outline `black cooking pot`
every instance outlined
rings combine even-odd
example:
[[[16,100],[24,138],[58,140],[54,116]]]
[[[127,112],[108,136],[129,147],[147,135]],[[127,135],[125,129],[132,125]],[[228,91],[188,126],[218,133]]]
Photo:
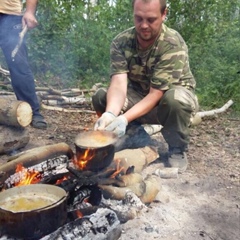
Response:
[[[76,157],[74,162],[76,167],[82,170],[87,170],[96,172],[101,170],[109,166],[114,157],[115,149],[114,143],[115,144],[117,140],[117,136],[113,133],[108,131],[97,131],[87,130],[79,133],[76,138],[75,141],[76,153]]]
[[[7,234],[14,237],[26,239],[37,239],[46,235],[54,231],[65,223],[67,218],[67,193],[62,188],[51,185],[43,184],[35,184],[31,185],[28,185],[16,187],[0,192],[0,224],[3,230]]]

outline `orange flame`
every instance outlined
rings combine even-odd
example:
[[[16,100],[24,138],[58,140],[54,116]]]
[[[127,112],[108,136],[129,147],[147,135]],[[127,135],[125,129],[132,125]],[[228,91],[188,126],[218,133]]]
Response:
[[[76,214],[78,218],[82,218],[83,216],[82,212],[78,210],[76,210]]]
[[[56,184],[59,184],[68,179],[65,175],[62,179],[58,179],[56,182]]]
[[[74,158],[73,162],[76,168],[80,169],[81,170],[85,169],[86,166],[88,161],[89,161],[93,158],[95,154],[95,150],[91,149],[86,149],[82,155]]]
[[[16,168],[16,173],[19,172],[23,172],[23,176],[21,180],[17,183],[15,183],[15,186],[20,186],[32,184],[38,183],[41,179],[40,177],[40,173],[38,171],[30,170],[29,170],[25,168],[20,164],[18,164]]]
[[[124,167],[120,167],[121,160],[120,159],[116,159],[115,161],[117,165],[116,166],[116,170],[110,177],[110,178],[114,178],[120,173],[124,170]]]

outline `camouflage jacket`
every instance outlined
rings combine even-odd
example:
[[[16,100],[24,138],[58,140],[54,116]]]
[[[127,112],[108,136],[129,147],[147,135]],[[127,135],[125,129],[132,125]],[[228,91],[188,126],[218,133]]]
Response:
[[[179,33],[163,24],[161,32],[155,43],[142,53],[138,48],[138,44],[136,38],[136,32],[134,27],[126,30],[115,37],[112,42],[110,51],[111,57],[111,61],[110,72],[111,76],[120,73],[127,73],[130,84],[140,93],[144,95],[148,94],[150,86],[157,89],[166,90],[170,89],[172,85],[179,85],[194,90],[196,85],[195,80],[191,72],[189,65],[188,49],[186,44]]]

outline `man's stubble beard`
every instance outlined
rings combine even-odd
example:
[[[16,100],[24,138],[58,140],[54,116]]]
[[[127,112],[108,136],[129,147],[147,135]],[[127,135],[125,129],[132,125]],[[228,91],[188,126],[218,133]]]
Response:
[[[141,32],[137,32],[137,35],[139,39],[145,42],[150,42],[155,40],[158,35],[158,33],[154,34],[153,36],[152,32],[149,36],[145,37],[143,36],[145,35],[141,34]]]

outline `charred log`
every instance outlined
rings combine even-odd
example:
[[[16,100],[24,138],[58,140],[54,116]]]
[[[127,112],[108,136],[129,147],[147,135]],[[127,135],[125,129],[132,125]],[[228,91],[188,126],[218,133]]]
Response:
[[[76,220],[65,225],[54,232],[40,239],[43,240],[54,240],[77,239],[82,239],[87,240],[91,239],[106,240],[106,239],[111,240],[116,240],[120,238],[121,234],[121,229],[120,222],[117,217],[116,213],[111,210],[107,209],[101,209],[103,208],[97,210],[97,212],[87,217],[80,218]]]
[[[22,164],[24,167],[28,168],[47,160],[61,155],[66,155],[70,160],[73,156],[73,152],[69,146],[65,143],[60,143],[56,144],[40,147],[35,148],[22,152],[11,159],[11,161],[4,164],[0,166],[0,184],[1,184],[11,175],[15,173],[16,167],[18,164]]]

